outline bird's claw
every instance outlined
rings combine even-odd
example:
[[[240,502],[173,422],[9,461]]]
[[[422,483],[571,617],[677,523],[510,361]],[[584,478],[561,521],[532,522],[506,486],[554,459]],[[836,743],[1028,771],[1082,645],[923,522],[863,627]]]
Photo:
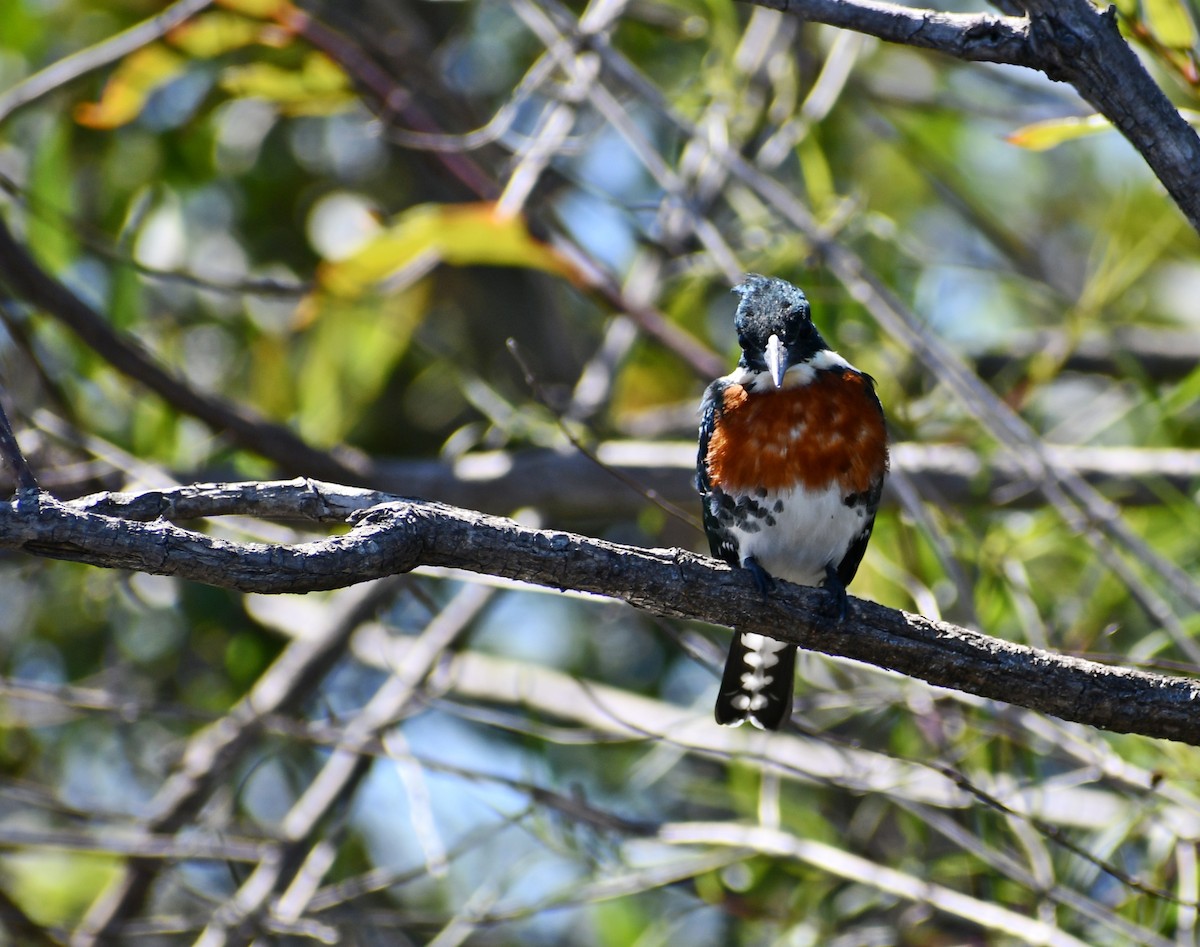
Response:
[[[774,588],[775,581],[761,566],[754,557],[748,557],[743,562],[743,566],[751,575],[761,595],[766,598]]]
[[[846,588],[833,565],[829,563],[826,567],[826,577],[821,586],[830,594],[831,609],[838,625],[844,622],[847,616],[848,597]]]

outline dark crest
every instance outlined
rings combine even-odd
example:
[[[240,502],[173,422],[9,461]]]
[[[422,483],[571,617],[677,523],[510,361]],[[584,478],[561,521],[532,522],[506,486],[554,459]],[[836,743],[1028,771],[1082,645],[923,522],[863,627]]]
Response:
[[[776,337],[782,345],[783,368],[804,362],[827,346],[811,320],[811,310],[806,296],[799,288],[785,280],[749,273],[743,281],[732,289],[741,296],[735,315],[735,327],[743,353],[742,364],[754,370],[768,370],[767,351],[771,338]]]

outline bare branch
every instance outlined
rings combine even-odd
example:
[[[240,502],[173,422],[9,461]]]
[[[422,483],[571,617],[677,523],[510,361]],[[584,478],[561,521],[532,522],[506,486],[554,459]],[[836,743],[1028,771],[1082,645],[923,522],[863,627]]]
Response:
[[[864,33],[891,42],[935,50],[963,60],[1005,63],[1039,70],[1054,80],[1068,83],[1115,126],[1137,149],[1194,228],[1200,232],[1200,138],[1150,76],[1141,61],[1120,35],[1113,6],[1101,11],[1089,0],[1023,0],[1028,19],[987,14],[950,14],[866,0],[750,0],[756,4],[791,13],[802,18]]]
[[[851,30],[891,42],[939,51],[963,60],[1009,63],[1039,68],[1029,48],[1028,23],[1024,18],[986,13],[974,14],[947,13],[872,0],[751,0],[757,5],[793,14],[803,19]]]
[[[228,714],[195,734],[190,740],[173,775],[162,784],[148,807],[150,814],[136,836],[143,842],[159,833],[171,833],[193,819],[207,798],[227,776],[266,717],[289,710],[309,695],[315,683],[344,651],[354,630],[396,592],[396,582],[378,583],[350,595],[325,628],[288,646]],[[73,947],[86,947],[106,942],[117,926],[140,911],[160,864],[155,860],[135,858],[92,906],[72,938]]]
[[[659,839],[674,844],[731,846],[755,853],[798,860],[835,876],[870,886],[894,896],[942,911],[990,930],[996,930],[1023,943],[1069,947],[1084,947],[1084,943],[1053,925],[966,895],[916,876],[875,863],[850,852],[822,842],[761,826],[741,826],[730,823],[695,823],[669,823],[660,828]]]
[[[0,828],[0,847],[7,849],[37,848],[66,850],[159,860],[182,861],[192,860],[255,863],[269,856],[274,847],[274,843],[213,833],[211,838],[195,833],[185,836],[170,834],[136,836],[125,833],[84,830],[65,830],[53,828],[27,828],[13,825]]]
[[[581,591],[616,598],[659,615],[691,619],[784,638],[808,649],[870,663],[936,684],[1012,703],[1092,726],[1200,744],[1200,719],[1194,713],[1200,685],[1190,680],[1107,666],[1010,643],[963,628],[854,599],[846,622],[831,626],[824,592],[782,583],[778,592],[764,600],[749,579],[722,563],[679,549],[643,549],[558,531],[526,529],[513,521],[439,504],[397,499],[366,511],[348,534],[292,546],[233,542],[210,537],[161,521],[138,523],[77,511],[48,497],[25,497],[0,508],[0,548],[21,549],[31,554],[182,577],[222,587],[273,593],[335,588],[411,570],[421,565],[451,567],[560,589]],[[319,493],[324,485],[309,481],[306,488]]]

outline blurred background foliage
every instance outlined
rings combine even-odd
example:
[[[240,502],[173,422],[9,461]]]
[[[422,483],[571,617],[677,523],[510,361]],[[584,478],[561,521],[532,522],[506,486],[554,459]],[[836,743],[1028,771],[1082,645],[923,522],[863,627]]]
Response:
[[[626,3],[225,0],[119,48],[121,33],[164,11],[148,0],[0,0],[0,173],[6,222],[39,263],[185,386],[289,429],[372,486],[458,502],[469,474],[540,457],[544,474],[472,495],[488,511],[638,544],[704,547],[700,532],[612,478],[587,505],[573,505],[576,445],[657,469],[666,497],[693,512],[689,467],[700,391],[736,359],[728,287],[747,269],[791,278],[807,291],[824,335],[876,380],[899,448],[953,445],[976,463],[955,479],[919,478],[901,458],[854,594],[1031,644],[1123,664],[1191,672],[1200,658],[1195,602],[1200,372],[1200,244],[1135,153],[1065,87],[1012,67],[964,64],[723,0],[632,0]],[[1194,748],[1093,731],[818,655],[802,654],[794,729],[773,741],[708,722],[726,631],[657,621],[623,606],[425,572],[363,592],[269,599],[10,555],[0,568],[0,942],[25,945],[100,925],[111,943],[189,943],[251,875],[242,844],[286,838],[315,875],[255,905],[237,942],[580,944],[1196,944],[1200,799]],[[3,390],[39,477],[58,495],[312,473],[304,461],[228,435],[118,369],[51,310],[8,291],[1,301]],[[1027,474],[996,488],[1001,410],[1013,410],[1045,444],[1090,450],[1119,520],[1160,559],[1069,521]],[[825,240],[852,252],[917,315],[919,330],[979,375],[995,409],[974,410],[828,266]],[[1181,1],[1120,4],[1122,26],[1182,108],[1196,105],[1193,12]],[[365,760],[299,836],[287,835],[317,776],[413,647],[431,640],[445,652],[357,747]],[[236,750],[213,760],[179,826],[153,823],[184,755],[219,719],[242,728]],[[295,687],[252,726],[226,713],[279,674]],[[345,633],[298,679],[272,664],[339,629]],[[238,521],[210,525],[243,537],[298,540],[292,526]],[[151,823],[156,849],[130,868],[121,840]],[[777,181],[812,217],[807,232],[753,175]],[[147,890],[112,908],[111,891],[140,870]]]

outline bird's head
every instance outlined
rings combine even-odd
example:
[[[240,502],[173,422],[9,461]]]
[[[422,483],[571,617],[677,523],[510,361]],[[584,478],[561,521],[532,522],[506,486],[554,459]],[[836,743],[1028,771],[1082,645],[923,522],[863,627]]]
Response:
[[[735,315],[735,326],[742,351],[741,364],[748,369],[768,372],[776,388],[781,387],[788,367],[806,362],[827,346],[812,322],[810,306],[804,292],[785,280],[749,273],[743,281],[732,289],[741,296]]]

